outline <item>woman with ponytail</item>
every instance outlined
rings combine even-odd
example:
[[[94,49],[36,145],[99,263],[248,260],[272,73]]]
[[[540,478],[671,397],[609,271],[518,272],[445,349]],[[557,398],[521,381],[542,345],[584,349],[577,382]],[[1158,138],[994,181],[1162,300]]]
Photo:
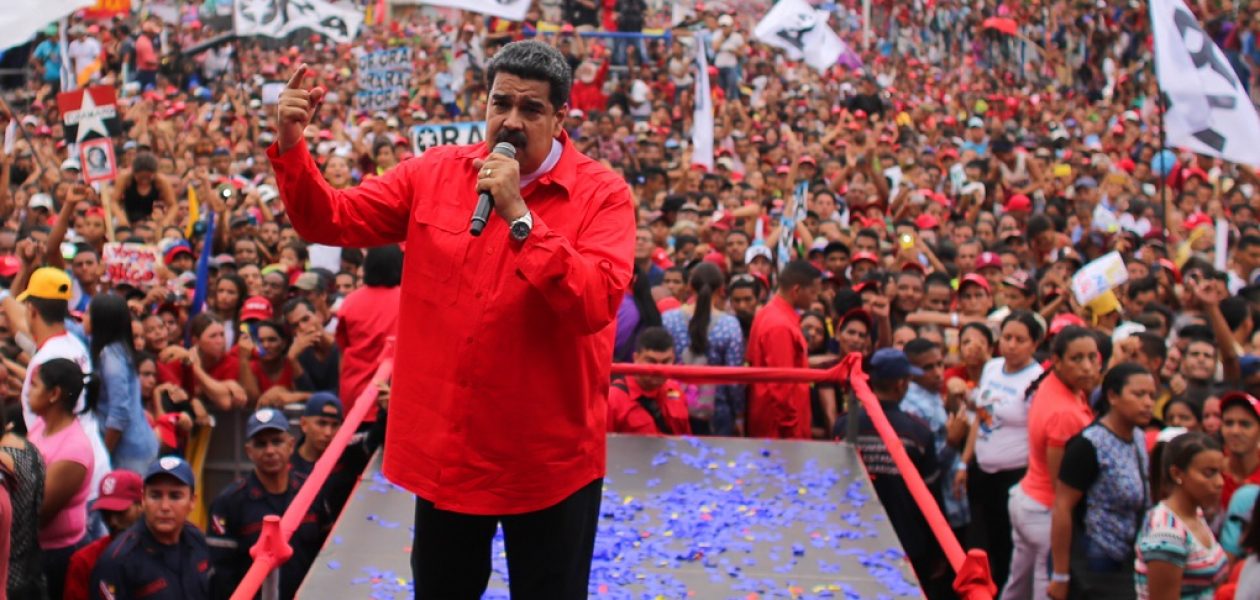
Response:
[[[1050,581],[1047,565],[1050,550],[1051,512],[1055,497],[1054,482],[1058,480],[1067,441],[1084,429],[1094,418],[1088,397],[1100,380],[1101,357],[1097,340],[1091,330],[1070,325],[1061,331],[1052,340],[1053,366],[1040,381],[1030,386],[1031,399],[1028,411],[1028,470],[1018,486],[1012,489],[1009,504],[1014,545],[1010,575],[1003,592],[1003,598],[1044,598]]]
[[[1006,580],[1013,548],[1008,500],[1009,491],[1024,475],[1028,462],[1028,441],[1026,392],[1030,383],[1043,374],[1043,368],[1032,358],[1044,332],[1040,321],[1030,311],[1014,311],[1003,320],[998,341],[999,356],[986,363],[971,399],[975,412],[962,457],[961,465],[955,475],[955,489],[966,489],[970,505],[973,543],[988,552],[995,583],[1000,587]]]
[[[726,305],[725,282],[721,271],[713,263],[701,262],[691,269],[688,279],[688,293],[692,301],[662,316],[662,323],[674,339],[679,364],[719,366],[742,366],[744,362],[743,334],[737,317],[723,310]],[[688,385],[686,389],[693,433],[730,436],[743,433],[743,387],[738,385]]]

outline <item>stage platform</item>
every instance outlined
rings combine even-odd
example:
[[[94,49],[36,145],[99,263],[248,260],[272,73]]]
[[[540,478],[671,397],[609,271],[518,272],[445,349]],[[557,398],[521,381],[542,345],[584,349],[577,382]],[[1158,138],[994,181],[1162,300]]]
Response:
[[[842,443],[773,441],[724,438],[663,438],[609,435],[608,467],[591,578],[589,598],[667,600],[684,599],[921,598],[922,594],[854,448]],[[368,468],[297,595],[301,599],[411,599],[409,555],[415,499],[380,475],[379,453]],[[494,542],[494,568],[486,598],[508,599],[501,530]]]

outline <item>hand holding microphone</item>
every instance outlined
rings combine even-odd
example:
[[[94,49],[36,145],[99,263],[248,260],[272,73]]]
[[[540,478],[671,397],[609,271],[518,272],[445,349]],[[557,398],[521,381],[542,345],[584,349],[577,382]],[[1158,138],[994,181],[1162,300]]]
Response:
[[[473,164],[477,170],[477,184],[476,189],[479,193],[479,200],[472,218],[470,233],[475,236],[479,236],[488,219],[491,206],[506,221],[511,222],[525,215],[528,209],[520,193],[520,177],[519,164],[516,159],[516,145],[508,141],[502,141],[504,137],[511,138],[518,134],[522,142],[526,138],[519,131],[503,135],[491,154],[485,159],[474,160]]]

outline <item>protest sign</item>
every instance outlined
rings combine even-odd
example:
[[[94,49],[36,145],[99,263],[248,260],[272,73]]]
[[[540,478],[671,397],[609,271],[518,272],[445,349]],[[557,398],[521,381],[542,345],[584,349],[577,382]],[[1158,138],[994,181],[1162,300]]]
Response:
[[[88,184],[115,179],[118,173],[116,160],[112,138],[95,138],[86,141],[79,145],[81,171],[84,182]]]
[[[157,277],[156,270],[159,260],[159,249],[153,245],[143,244],[110,242],[105,244],[102,260],[105,266],[105,281],[114,284],[127,284],[138,287],[146,286],[155,282]]]
[[[473,122],[450,123],[417,125],[412,127],[411,134],[413,153],[419,155],[429,148],[442,145],[465,145],[480,142],[485,139],[486,125],[485,121]]]
[[[410,86],[412,71],[412,52],[410,47],[402,47],[363,54],[357,61],[357,79],[358,89],[354,100],[357,110],[375,111],[392,109],[402,102]]]
[[[107,138],[120,133],[121,125],[116,105],[116,95],[113,86],[101,85],[57,94],[57,105],[63,120],[66,143],[75,144],[98,137]]]
[[[1077,271],[1072,280],[1072,290],[1077,300],[1081,305],[1085,305],[1107,292],[1125,283],[1128,277],[1128,272],[1121,256],[1118,252],[1113,251],[1092,261]]]

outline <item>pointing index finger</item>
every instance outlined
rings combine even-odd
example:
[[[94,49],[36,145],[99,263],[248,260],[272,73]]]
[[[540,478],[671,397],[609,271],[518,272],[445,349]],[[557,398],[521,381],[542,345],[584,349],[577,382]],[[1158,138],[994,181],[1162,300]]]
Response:
[[[297,68],[293,75],[288,82],[286,87],[289,89],[302,89],[302,83],[309,67],[305,63],[301,63]]]

